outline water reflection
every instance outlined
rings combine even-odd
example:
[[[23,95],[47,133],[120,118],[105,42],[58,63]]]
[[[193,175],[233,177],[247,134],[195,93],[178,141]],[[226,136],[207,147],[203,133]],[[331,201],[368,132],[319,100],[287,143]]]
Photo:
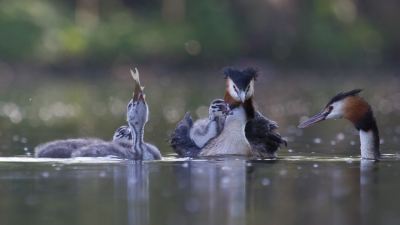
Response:
[[[400,165],[397,157],[386,158],[378,162],[345,158],[332,159],[309,155],[303,157],[291,158],[287,157],[276,160],[250,160],[240,157],[207,158],[192,161],[172,160],[153,162],[136,162],[110,159],[95,163],[88,161],[33,161],[32,157],[0,162],[0,208],[4,224],[41,224],[45,223],[58,224],[187,224],[259,224],[267,222],[271,224],[326,224],[369,224],[395,224],[400,222],[398,205],[400,182],[398,178],[400,174]]]
[[[244,159],[230,158],[230,157],[210,162],[199,161],[183,162],[176,163],[180,166],[175,167],[173,180],[177,181],[180,194],[182,198],[178,203],[179,207],[178,213],[172,217],[169,224],[174,224],[181,222],[196,224],[244,224],[246,220],[246,165]]]
[[[135,163],[127,168],[127,192],[128,208],[127,206],[128,214],[128,224],[142,224],[144,225],[149,224],[149,174],[148,169],[146,164],[139,163]],[[120,183],[117,179],[116,185]]]
[[[359,180],[360,187],[360,204],[361,224],[379,224],[380,221],[378,219],[375,215],[374,209],[379,203],[379,193],[376,187],[380,186],[379,171],[379,162],[370,160],[360,160],[360,182]]]

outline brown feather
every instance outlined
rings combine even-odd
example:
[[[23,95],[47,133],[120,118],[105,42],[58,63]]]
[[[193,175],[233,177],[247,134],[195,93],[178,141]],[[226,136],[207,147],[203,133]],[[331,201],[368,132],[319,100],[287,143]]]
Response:
[[[253,119],[255,116],[255,109],[253,103],[253,95],[243,103],[235,100],[230,94],[229,91],[229,78],[230,80],[229,76],[227,79],[226,86],[226,90],[224,99],[229,105],[231,109],[233,109],[240,106],[244,106],[242,107],[244,108],[248,119]]]
[[[344,99],[344,105],[343,109],[344,115],[343,113],[343,118],[347,119],[350,121],[354,124],[361,119],[362,119],[369,109],[369,104],[362,98],[357,95],[353,96],[350,96]]]

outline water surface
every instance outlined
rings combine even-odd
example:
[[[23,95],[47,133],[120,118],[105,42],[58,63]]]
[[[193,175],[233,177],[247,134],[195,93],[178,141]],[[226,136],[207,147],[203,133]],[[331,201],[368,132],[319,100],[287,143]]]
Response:
[[[110,158],[94,159],[82,158],[62,160],[32,159],[33,149],[37,144],[48,141],[76,137],[98,137],[109,140],[117,128],[125,123],[125,107],[131,97],[133,87],[127,66],[114,71],[127,70],[126,76],[107,71],[97,71],[87,80],[70,73],[71,79],[59,76],[15,77],[14,81],[0,90],[0,224],[266,224],[400,224],[400,218],[400,161],[398,156],[400,129],[400,101],[399,80],[390,72],[324,71],[324,76],[318,76],[320,71],[274,71],[267,67],[260,66],[262,72],[256,84],[255,105],[264,115],[280,124],[279,131],[288,142],[288,147],[279,150],[277,160],[261,160],[238,157],[215,157],[192,160],[176,158],[165,141],[185,112],[190,110],[195,118],[205,116],[211,100],[223,97],[224,84],[219,73],[214,71],[166,71],[155,68],[139,68],[150,110],[150,118],[145,130],[145,140],[158,146],[166,160],[154,162],[135,162]],[[359,159],[359,138],[357,132],[348,121],[326,121],[306,129],[298,129],[297,124],[321,110],[331,96],[341,91],[347,91],[355,88],[365,88],[361,95],[373,106],[380,130],[382,152],[389,155],[378,162]]]

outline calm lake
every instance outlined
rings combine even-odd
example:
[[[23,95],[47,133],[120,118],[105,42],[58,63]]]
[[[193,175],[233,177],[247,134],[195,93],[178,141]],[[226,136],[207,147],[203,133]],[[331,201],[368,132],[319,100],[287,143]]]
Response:
[[[107,158],[82,158],[58,160],[33,158],[34,146],[51,140],[81,137],[97,137],[109,140],[118,127],[125,124],[125,110],[133,91],[133,82],[128,66],[118,66],[108,69],[69,71],[51,71],[21,67],[1,69],[0,90],[0,224],[341,224],[400,224],[400,158],[398,154],[400,139],[400,82],[397,71],[387,71],[362,69],[352,70],[275,70],[266,65],[259,65],[260,75],[255,85],[255,107],[267,117],[278,122],[280,126],[279,131],[288,142],[288,147],[278,151],[278,160],[261,160],[236,156],[193,159],[177,159],[166,141],[176,124],[187,111],[191,111],[194,118],[207,116],[209,103],[214,99],[223,97],[225,85],[219,70],[207,71],[177,71],[154,67],[138,68],[140,73],[150,111],[149,121],[145,129],[145,141],[157,145],[164,157],[164,161],[140,162]],[[359,139],[358,133],[347,120],[325,121],[306,129],[297,129],[298,124],[321,110],[329,99],[338,92],[351,90],[356,88],[364,88],[360,95],[368,101],[374,110],[381,136],[381,152],[387,155],[379,162],[360,160]]]

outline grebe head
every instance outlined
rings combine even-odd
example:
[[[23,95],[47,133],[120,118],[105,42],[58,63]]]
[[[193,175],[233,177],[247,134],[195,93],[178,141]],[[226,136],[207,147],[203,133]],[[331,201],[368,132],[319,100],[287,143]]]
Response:
[[[370,110],[370,106],[365,100],[358,96],[358,93],[362,91],[362,89],[356,89],[351,91],[335,95],[326,105],[322,111],[318,114],[310,118],[299,125],[299,128],[305,128],[317,123],[326,119],[340,119],[342,118],[350,120],[359,130],[358,124],[365,116]]]
[[[209,118],[210,120],[214,120],[215,118],[229,116],[227,115],[232,115],[232,112],[229,106],[229,104],[222,99],[215,99],[211,104],[209,110]]]
[[[132,133],[129,127],[129,126],[124,125],[126,126],[122,126],[115,131],[113,138],[114,142],[116,140],[132,140]]]
[[[230,67],[226,67],[221,70],[226,80],[226,90],[229,94],[235,101],[244,103],[248,99],[254,94],[254,82],[258,75],[258,69],[253,68],[249,67],[243,70],[240,70],[236,68]]]
[[[144,126],[144,125],[148,120],[148,108],[147,104],[145,100],[145,95],[143,91],[144,87],[140,86],[139,73],[136,68],[136,73],[131,70],[131,73],[134,79],[135,83],[135,91],[134,91],[132,100],[129,103],[127,107],[127,122],[133,126]]]

